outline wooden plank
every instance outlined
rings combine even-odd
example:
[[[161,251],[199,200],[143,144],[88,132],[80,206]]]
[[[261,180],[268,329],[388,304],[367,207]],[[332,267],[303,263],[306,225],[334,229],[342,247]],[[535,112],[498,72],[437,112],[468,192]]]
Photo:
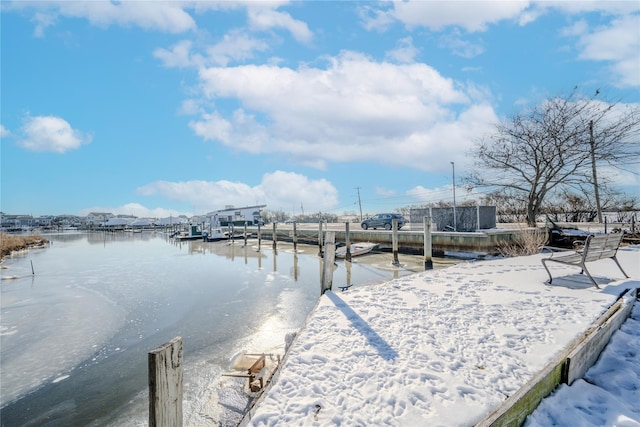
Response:
[[[183,351],[182,337],[175,338],[148,353],[149,406],[149,427],[183,426],[182,402],[183,398],[183,373],[182,369]]]
[[[508,397],[502,405],[483,420],[476,424],[476,427],[508,427],[521,426],[529,415],[536,409],[542,399],[548,395],[560,384],[566,361],[565,357],[558,357],[548,364],[514,394]]]
[[[263,354],[259,356],[259,357],[251,366],[248,370],[252,373],[259,373],[266,365],[266,359],[264,354]]]
[[[624,322],[629,316],[633,307],[635,299],[635,292],[631,292],[627,294],[612,307],[616,310],[605,322],[592,332],[569,354],[567,362],[568,363],[565,377],[562,381],[570,385],[577,379],[582,378],[588,369],[595,364],[600,354],[606,346],[614,332],[617,331]]]

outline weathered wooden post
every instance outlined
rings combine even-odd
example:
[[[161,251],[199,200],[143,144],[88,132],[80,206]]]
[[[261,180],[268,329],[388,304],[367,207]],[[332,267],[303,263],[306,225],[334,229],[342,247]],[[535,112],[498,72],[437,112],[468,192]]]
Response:
[[[319,222],[318,242],[319,249],[318,256],[323,256],[323,223],[321,219]]]
[[[275,221],[273,224],[273,232],[272,237],[273,243],[273,247],[274,255],[277,251],[277,233],[276,235],[277,224]]]
[[[424,216],[423,220],[424,222],[424,266],[425,270],[429,270],[433,269],[432,254],[432,246],[431,223],[431,216]]]
[[[323,260],[323,266],[321,284],[321,295],[323,295],[327,290],[331,290],[332,286],[333,272],[334,268],[335,256],[335,232],[331,232],[327,231],[326,234],[325,244],[325,248]]]
[[[183,426],[182,402],[183,396],[183,372],[182,368],[183,352],[182,337],[175,338],[148,353],[149,408],[149,427]]]
[[[244,224],[244,245],[246,248],[247,242],[247,221],[245,221]]]
[[[393,264],[394,266],[398,266],[400,265],[398,257],[398,219],[393,217],[392,222],[392,238]]]
[[[297,224],[294,220],[293,227],[293,234],[292,238],[293,242],[293,246],[294,254],[297,250]]]
[[[345,260],[349,262],[351,261],[352,257],[352,255],[350,249],[350,234],[349,232],[350,228],[350,224],[347,220],[345,223],[345,243],[346,247]]]
[[[260,252],[261,248],[261,225],[262,224],[258,223],[258,245],[257,252]]]

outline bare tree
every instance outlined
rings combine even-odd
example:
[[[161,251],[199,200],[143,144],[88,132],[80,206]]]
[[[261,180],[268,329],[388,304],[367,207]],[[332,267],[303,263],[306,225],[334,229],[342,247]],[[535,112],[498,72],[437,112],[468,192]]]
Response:
[[[639,154],[637,140],[640,123],[637,106],[626,106],[598,101],[593,97],[589,99],[580,98],[575,90],[564,98],[559,97],[548,100],[524,111],[496,125],[494,133],[477,141],[472,153],[476,161],[476,169],[467,179],[470,186],[493,188],[508,196],[515,198],[526,206],[526,222],[533,227],[546,198],[563,187],[577,188],[594,182],[596,163],[600,162],[615,167],[624,167],[637,160]]]

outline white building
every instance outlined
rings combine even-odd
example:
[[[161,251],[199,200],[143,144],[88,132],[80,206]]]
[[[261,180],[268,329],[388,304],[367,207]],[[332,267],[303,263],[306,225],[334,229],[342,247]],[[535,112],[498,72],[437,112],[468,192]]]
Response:
[[[247,223],[247,225],[254,225],[263,224],[263,220],[261,216],[261,210],[265,208],[268,205],[255,205],[257,206],[236,207],[228,206],[224,209],[210,212],[206,214],[206,216],[211,224],[218,224],[221,226],[226,226],[231,224],[241,226]]]

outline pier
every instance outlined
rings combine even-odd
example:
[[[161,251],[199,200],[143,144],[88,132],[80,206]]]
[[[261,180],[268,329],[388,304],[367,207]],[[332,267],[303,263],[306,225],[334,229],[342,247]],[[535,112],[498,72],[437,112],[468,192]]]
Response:
[[[438,231],[431,233],[431,243],[434,256],[442,255],[446,252],[475,252],[492,254],[498,252],[498,248],[501,243],[517,240],[521,235],[535,231],[546,233],[546,230],[532,229],[516,229],[512,230],[500,229],[481,230],[476,232],[460,232]],[[274,232],[278,241],[292,241],[296,239],[298,243],[318,245],[319,229],[335,232],[335,244],[346,244],[346,224],[335,223],[311,224],[299,224],[294,227],[288,224],[278,224],[274,227],[260,227],[261,238],[273,240]],[[378,244],[378,250],[387,251],[392,249],[393,243],[393,230],[366,230],[350,227],[348,232],[350,242],[369,242]],[[405,227],[397,232],[398,251],[402,253],[421,254],[424,249],[424,229]],[[258,233],[258,227],[248,227],[248,231],[252,233]]]

